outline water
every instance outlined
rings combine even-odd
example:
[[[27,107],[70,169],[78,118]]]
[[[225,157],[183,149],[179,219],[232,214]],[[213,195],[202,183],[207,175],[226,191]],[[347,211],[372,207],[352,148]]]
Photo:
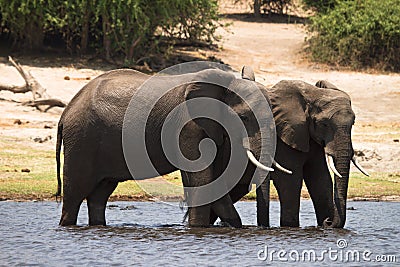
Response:
[[[234,229],[223,227],[217,227],[202,229],[191,229],[182,224],[183,212],[177,207],[161,203],[143,202],[110,202],[106,215],[109,227],[88,227],[86,205],[82,206],[78,221],[79,227],[59,227],[58,222],[62,207],[54,202],[0,202],[0,265],[5,266],[21,265],[40,266],[116,266],[124,265],[153,266],[255,266],[287,265],[286,260],[297,265],[310,265],[314,260],[319,260],[318,265],[342,265],[347,260],[352,266],[363,266],[371,263],[377,266],[399,264],[400,260],[400,236],[399,221],[400,203],[376,202],[349,202],[347,206],[355,209],[349,210],[345,229],[321,229],[315,227],[316,222],[311,201],[301,201],[301,228],[279,228],[279,202],[271,202],[271,229],[261,229],[255,226],[256,215],[254,202],[238,202],[236,206],[245,225],[245,229]],[[393,260],[390,255],[397,257],[397,263],[382,263],[382,260]]]

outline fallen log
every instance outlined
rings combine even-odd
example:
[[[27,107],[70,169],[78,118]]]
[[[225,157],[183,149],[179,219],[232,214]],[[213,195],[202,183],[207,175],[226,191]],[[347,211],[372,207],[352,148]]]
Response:
[[[25,72],[21,65],[15,61],[10,55],[8,58],[10,62],[17,70],[24,80],[25,81],[25,85],[18,86],[14,85],[8,85],[0,84],[0,91],[9,91],[15,93],[23,93],[32,92],[33,101],[22,102],[18,102],[23,104],[23,105],[35,107],[40,111],[47,112],[50,108],[55,107],[64,107],[67,105],[63,101],[55,98],[50,98],[45,88],[33,77],[29,71]],[[41,106],[48,106],[42,110]]]
[[[47,112],[50,108],[55,107],[65,107],[66,105],[65,103],[58,99],[51,98],[49,99],[40,99],[29,101],[23,102],[22,105],[27,106],[35,107],[44,112]],[[40,109],[40,106],[49,106],[43,110]]]

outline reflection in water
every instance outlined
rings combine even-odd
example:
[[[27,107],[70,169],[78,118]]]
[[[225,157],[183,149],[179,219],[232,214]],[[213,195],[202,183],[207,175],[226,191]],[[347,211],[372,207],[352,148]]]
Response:
[[[399,247],[400,239],[398,215],[400,208],[400,203],[368,202],[349,202],[349,206],[355,208],[348,211],[348,219],[345,229],[322,229],[315,226],[315,215],[310,201],[302,201],[301,220],[302,228],[279,228],[279,203],[271,202],[271,218],[272,228],[264,229],[255,226],[256,216],[255,202],[240,202],[236,206],[246,226],[242,229],[235,229],[217,226],[209,228],[188,228],[182,221],[184,212],[175,206],[160,203],[138,202],[116,202],[110,204],[106,214],[109,227],[87,227],[87,207],[82,207],[77,227],[61,227],[57,225],[61,211],[61,206],[53,202],[0,202],[0,235],[2,239],[0,243],[0,265],[38,264],[47,266],[86,265],[110,266],[110,264],[121,265],[207,265],[271,265],[270,258],[263,262],[257,257],[264,256],[264,252],[284,250],[288,253],[295,251],[314,250],[317,254],[329,249],[344,252],[352,250],[363,251],[370,250],[373,255],[396,255],[400,262]],[[338,239],[345,239],[346,248],[338,248]],[[273,264],[286,264],[275,257]],[[304,259],[299,264],[308,265],[311,261]],[[327,257],[324,262],[328,264],[334,263]]]

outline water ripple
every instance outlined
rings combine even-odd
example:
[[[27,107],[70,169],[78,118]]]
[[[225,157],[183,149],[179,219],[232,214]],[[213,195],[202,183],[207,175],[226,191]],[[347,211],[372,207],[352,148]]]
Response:
[[[285,264],[285,262],[259,261],[258,253],[267,247],[269,251],[276,250],[294,251],[314,250],[318,253],[329,248],[338,250],[337,239],[344,239],[350,250],[369,250],[376,254],[395,254],[400,262],[399,252],[400,236],[398,216],[400,209],[400,203],[368,202],[350,202],[355,209],[348,212],[348,219],[345,229],[323,229],[315,226],[315,215],[310,201],[301,201],[301,228],[283,228],[277,227],[279,220],[279,206],[277,202],[271,202],[271,220],[273,227],[266,229],[255,226],[255,202],[240,202],[236,206],[245,225],[243,229],[235,229],[217,226],[209,228],[189,228],[182,221],[184,213],[176,207],[159,203],[147,203],[115,202],[107,210],[108,227],[87,227],[87,208],[83,204],[77,226],[69,227],[61,227],[57,225],[62,207],[55,202],[0,202],[0,264],[7,266],[23,265],[36,266],[99,266],[142,265],[195,266],[201,265],[212,266],[240,266],[244,265],[263,266]],[[318,265],[330,265],[335,262],[325,261]],[[297,264],[309,265],[303,261]],[[354,266],[361,265],[353,262]]]

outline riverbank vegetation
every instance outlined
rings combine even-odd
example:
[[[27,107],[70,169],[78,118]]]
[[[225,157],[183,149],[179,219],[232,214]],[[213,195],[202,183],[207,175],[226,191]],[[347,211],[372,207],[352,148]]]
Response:
[[[374,0],[356,1],[323,1],[330,3],[322,5],[322,1],[314,1],[308,0],[310,6],[313,2],[317,2],[316,7],[318,11],[315,16],[310,17],[309,29],[311,36],[308,40],[308,50],[312,60],[338,66],[345,66],[355,69],[365,69],[372,68],[387,71],[400,71],[400,45],[400,1],[396,0],[386,0],[378,1]]]
[[[127,1],[103,0],[99,1],[87,0],[73,0],[63,1],[59,0],[47,1],[13,0],[9,1],[0,1],[0,41],[3,46],[11,47],[12,51],[55,52],[67,52],[73,55],[80,55],[90,52],[111,62],[117,62],[122,58],[124,65],[132,65],[143,64],[160,55],[168,56],[169,48],[178,43],[189,43],[194,46],[199,43],[210,44],[216,38],[215,31],[219,24],[217,0],[184,0],[150,1],[143,0]]]

